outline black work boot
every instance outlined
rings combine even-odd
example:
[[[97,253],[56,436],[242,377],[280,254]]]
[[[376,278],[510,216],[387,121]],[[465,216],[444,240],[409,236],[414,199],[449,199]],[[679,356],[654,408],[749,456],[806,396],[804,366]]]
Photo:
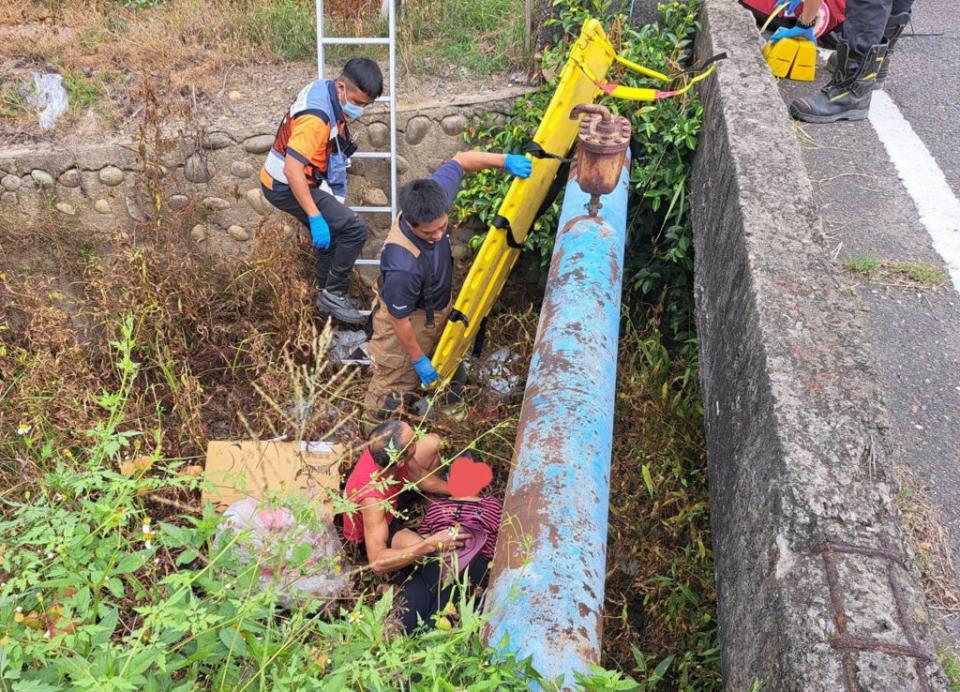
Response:
[[[344,292],[340,293],[324,287],[320,292],[317,301],[319,310],[323,313],[329,315],[340,322],[351,325],[365,324],[367,318],[366,314],[361,311],[358,303]]]
[[[889,62],[895,46],[910,20],[910,12],[904,12],[891,16],[886,25],[883,37],[886,45],[886,53],[880,64],[875,81],[875,89],[883,88],[883,84],[889,72]]]
[[[889,71],[890,60],[897,42],[910,20],[911,12],[904,12],[890,16],[884,31],[883,38],[887,49],[886,54],[880,64],[874,84],[874,89],[881,89]],[[828,59],[826,66],[829,72],[835,73],[837,63],[837,52],[833,52]]]
[[[837,47],[838,67],[830,82],[817,94],[796,99],[791,103],[789,110],[792,117],[805,122],[821,124],[835,122],[841,120],[861,120],[867,118],[874,83],[878,70],[886,51],[886,45],[873,45],[862,59],[850,53],[848,43],[841,41]]]

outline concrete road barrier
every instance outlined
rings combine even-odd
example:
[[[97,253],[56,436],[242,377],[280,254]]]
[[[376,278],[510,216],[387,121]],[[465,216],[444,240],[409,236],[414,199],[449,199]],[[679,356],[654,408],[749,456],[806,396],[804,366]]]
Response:
[[[729,57],[701,87],[705,121],[694,168],[695,282],[718,591],[723,674],[727,690],[748,690],[758,679],[766,690],[943,690],[947,685],[928,634],[928,611],[908,541],[900,524],[885,413],[874,374],[868,364],[852,298],[843,292],[805,172],[792,123],[758,49],[758,33],[752,16],[732,0],[704,0],[697,52],[701,59],[725,50]]]

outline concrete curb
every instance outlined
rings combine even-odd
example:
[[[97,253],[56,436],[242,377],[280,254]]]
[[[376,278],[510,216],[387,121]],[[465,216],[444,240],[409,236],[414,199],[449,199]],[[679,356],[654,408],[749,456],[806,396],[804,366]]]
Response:
[[[692,199],[696,252],[695,282],[718,591],[723,673],[727,690],[749,690],[758,679],[766,690],[926,690],[947,687],[928,634],[928,612],[909,543],[900,525],[884,409],[851,303],[843,293],[827,247],[794,132],[774,82],[759,53],[757,28],[751,15],[732,0],[703,0],[697,55],[701,59],[725,50],[729,57],[703,85],[704,125],[694,166]]]

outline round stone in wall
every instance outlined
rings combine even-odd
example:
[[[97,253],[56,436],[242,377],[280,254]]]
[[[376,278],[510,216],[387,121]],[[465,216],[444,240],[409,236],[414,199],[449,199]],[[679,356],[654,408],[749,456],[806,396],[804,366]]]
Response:
[[[171,209],[176,210],[184,209],[189,203],[189,197],[181,194],[174,194],[168,200],[168,204]]]
[[[272,146],[274,139],[274,135],[267,134],[250,137],[243,141],[243,146],[246,152],[257,154],[267,153]]]
[[[407,123],[405,133],[405,141],[409,144],[414,145],[420,143],[426,136],[431,126],[431,122],[426,116],[413,116]]]
[[[363,196],[363,200],[365,204],[372,206],[386,206],[390,203],[387,194],[382,189],[374,187],[364,189]]]
[[[130,217],[136,221],[142,222],[142,221],[146,220],[146,216],[136,200],[128,196],[125,200],[125,206]]]
[[[11,174],[7,174],[0,181],[0,186],[2,186],[4,190],[11,191],[17,191],[21,186],[21,181],[19,177]]]
[[[116,186],[123,182],[124,175],[122,170],[114,166],[106,166],[99,171],[98,177],[103,184],[110,186]]]
[[[229,209],[231,205],[229,201],[218,197],[205,197],[202,202],[205,207],[213,211],[217,211]]]
[[[230,170],[233,175],[240,178],[248,178],[254,173],[254,169],[252,165],[244,161],[234,161],[231,165]]]
[[[389,127],[383,123],[379,122],[372,122],[367,128],[368,136],[372,147],[377,148],[386,147],[389,143]]]
[[[72,168],[63,173],[58,180],[60,184],[66,187],[74,188],[80,186],[80,175],[78,169]]]
[[[207,134],[203,139],[202,145],[204,149],[211,150],[217,150],[225,148],[233,144],[233,140],[225,132],[213,132]]]
[[[245,193],[245,197],[249,205],[258,213],[265,216],[271,212],[272,206],[267,201],[259,188],[254,188],[249,190]]]
[[[228,234],[237,241],[247,241],[250,236],[247,230],[239,225],[230,225],[227,230]]]
[[[73,216],[76,212],[73,206],[66,202],[59,202],[54,206],[59,212],[65,215]]]
[[[111,208],[109,202],[105,199],[97,199],[94,204],[94,209],[101,214],[107,215],[111,213]]]
[[[190,234],[192,239],[197,242],[201,242],[207,238],[207,231],[206,227],[202,224],[198,224],[192,227]]]
[[[241,92],[235,90],[228,92],[227,96],[229,100],[234,102],[242,100],[243,96]]]
[[[441,122],[441,129],[448,135],[455,136],[460,134],[465,130],[467,122],[465,116],[458,114],[445,117]]]
[[[406,172],[409,168],[409,164],[407,160],[403,156],[398,154],[396,158],[396,165],[398,174],[402,174]]]
[[[214,176],[206,162],[201,156],[194,154],[186,159],[183,170],[184,176],[188,181],[195,183],[204,183],[209,181]]]
[[[53,177],[48,172],[38,169],[32,170],[30,175],[38,187],[45,188],[49,188],[53,187],[54,183]]]
[[[18,201],[16,193],[11,191],[4,191],[0,196],[0,203],[4,206],[16,206]]]

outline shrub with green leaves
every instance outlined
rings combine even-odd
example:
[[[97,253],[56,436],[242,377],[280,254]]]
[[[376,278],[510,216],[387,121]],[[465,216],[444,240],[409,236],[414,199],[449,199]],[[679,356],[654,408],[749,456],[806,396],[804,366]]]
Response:
[[[689,212],[689,183],[690,167],[702,120],[702,108],[693,92],[647,104],[604,98],[600,101],[630,119],[635,140],[642,154],[632,164],[626,284],[652,303],[663,297],[673,337],[687,340],[692,334],[692,228]],[[623,17],[607,17],[607,3],[596,0],[553,0],[553,16],[548,22],[563,36],[560,44],[545,51],[542,63],[544,75],[552,75],[537,92],[517,100],[506,123],[481,122],[466,132],[471,145],[498,151],[520,151],[530,142],[553,93],[571,42],[577,37],[586,18],[602,17],[617,50],[626,58],[667,74],[680,74],[692,59],[692,43],[697,27],[698,3],[673,1],[660,5],[661,21],[635,30]],[[459,221],[477,220],[488,228],[511,182],[493,172],[479,172],[466,183],[459,198]],[[525,246],[545,264],[549,263],[561,200],[557,200],[534,224]],[[663,84],[615,65],[607,80],[630,86],[664,88]]]

